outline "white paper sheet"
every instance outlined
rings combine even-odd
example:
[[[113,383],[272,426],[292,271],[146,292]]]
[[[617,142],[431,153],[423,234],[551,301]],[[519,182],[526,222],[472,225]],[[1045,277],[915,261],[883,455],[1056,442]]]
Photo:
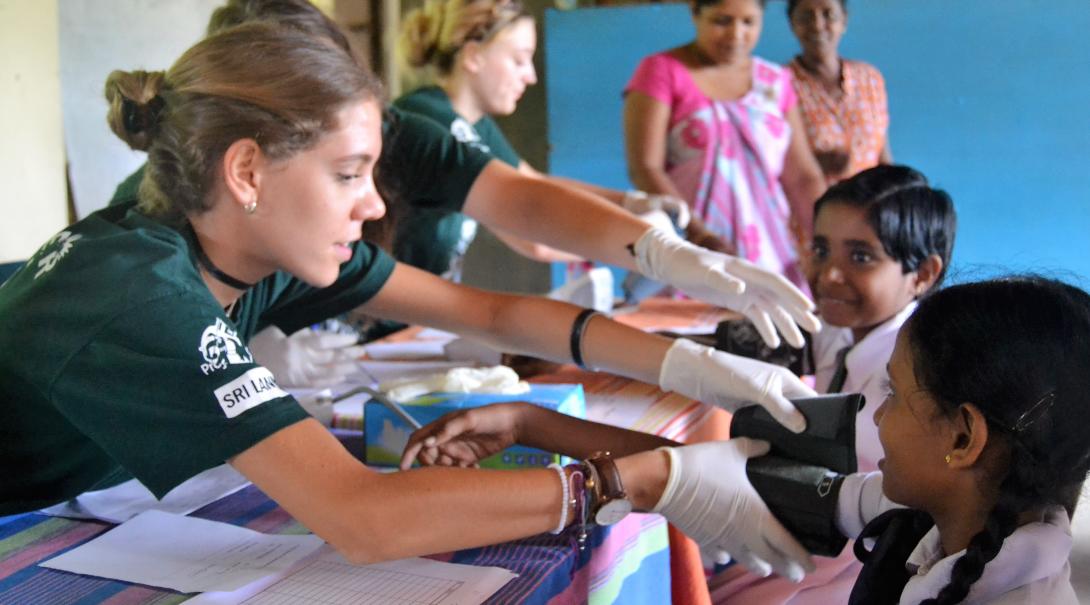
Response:
[[[317,555],[301,561],[291,570],[259,581],[233,592],[207,592],[188,601],[186,605],[301,605],[341,603],[348,604],[416,605],[422,603],[433,605],[478,605],[518,575],[502,568],[461,565],[416,558],[363,566],[351,565],[327,545]]]
[[[381,383],[400,378],[412,378],[441,373],[456,367],[462,367],[467,364],[461,362],[440,360],[426,361],[389,361],[368,360],[359,362],[361,373],[369,378],[370,386],[376,387]]]
[[[442,358],[444,354],[444,346],[447,341],[440,340],[396,342],[390,343],[380,342],[364,345],[364,350],[371,359],[378,360],[391,360],[395,359],[414,360],[434,358]]]
[[[425,340],[437,340],[450,341],[459,338],[457,334],[438,329],[425,327],[416,335],[416,339]]]
[[[70,501],[40,510],[46,515],[83,519],[97,519],[113,523],[122,523],[147,510],[153,510],[184,515],[238,491],[250,483],[246,478],[228,465],[224,464],[205,471],[180,484],[159,500],[141,483],[134,479],[107,489],[87,492]]]
[[[232,591],[265,577],[287,570],[298,561],[320,548],[324,541],[314,535],[268,535],[233,525],[156,511],[146,511],[99,537],[66,553],[40,564],[48,568],[166,588],[188,593],[210,591]]]

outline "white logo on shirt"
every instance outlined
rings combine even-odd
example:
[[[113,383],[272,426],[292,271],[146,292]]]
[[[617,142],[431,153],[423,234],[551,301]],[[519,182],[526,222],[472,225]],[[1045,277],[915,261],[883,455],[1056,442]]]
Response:
[[[279,388],[271,372],[263,367],[254,367],[241,376],[215,390],[214,393],[227,418],[233,418],[246,411],[268,401],[289,395]]]
[[[460,117],[453,120],[451,124],[450,130],[455,139],[478,149],[486,153],[490,153],[490,147],[483,142],[479,134],[465,119]]]
[[[202,372],[207,376],[215,371],[226,369],[230,365],[252,363],[252,355],[237,336],[237,332],[227,325],[221,318],[217,318],[214,324],[205,329],[201,337],[199,349],[205,361],[200,367]]]
[[[69,231],[65,230],[60,232],[45,244],[39,252],[43,252],[52,245],[59,244],[57,248],[52,250],[37,262],[38,270],[33,278],[36,279],[46,273],[53,269],[57,262],[70,252],[75,242],[83,237],[79,234],[74,234]]]

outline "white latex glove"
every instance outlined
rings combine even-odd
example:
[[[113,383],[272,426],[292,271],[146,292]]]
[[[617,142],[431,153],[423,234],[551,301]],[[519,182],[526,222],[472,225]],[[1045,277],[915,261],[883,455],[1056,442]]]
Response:
[[[812,313],[813,303],[784,277],[765,270],[743,259],[698,247],[672,234],[652,228],[645,232],[634,245],[635,262],[640,272],[649,278],[674,286],[692,297],[740,312],[751,320],[767,344],[774,349],[781,344],[777,328],[793,347],[802,347],[805,342],[798,326],[811,332],[818,332],[821,327],[820,320]]]
[[[248,346],[256,362],[270,370],[280,385],[290,387],[328,387],[344,382],[347,376],[359,370],[358,359],[363,355],[363,347],[352,345],[358,341],[356,335],[321,332],[303,328],[287,338],[279,328],[271,326],[253,336]]]
[[[702,551],[723,564],[732,557],[752,572],[764,577],[773,571],[797,583],[814,567],[808,553],[773,516],[746,477],[747,458],[764,455],[769,449],[768,442],[742,438],[735,438],[728,441],[716,441],[663,449],[670,456],[670,471],[666,489],[652,512],[659,513],[699,544]]]
[[[731,411],[752,404],[761,405],[779,422],[792,431],[801,432],[806,426],[805,418],[788,399],[794,398],[815,397],[816,393],[789,370],[783,367],[744,357],[727,353],[684,339],[676,339],[667,352],[659,372],[659,386],[664,390],[673,391],[699,401]]]
[[[662,194],[649,194],[645,192],[636,190],[630,190],[625,193],[622,203],[623,208],[634,214],[641,215],[658,210],[665,212],[670,218],[672,223],[678,228],[684,230],[689,224],[691,217],[691,212],[687,203],[683,200],[674,196]]]
[[[669,232],[674,232],[674,225],[670,216],[665,211],[659,210],[655,210],[646,213],[638,214],[639,218],[653,227]]]

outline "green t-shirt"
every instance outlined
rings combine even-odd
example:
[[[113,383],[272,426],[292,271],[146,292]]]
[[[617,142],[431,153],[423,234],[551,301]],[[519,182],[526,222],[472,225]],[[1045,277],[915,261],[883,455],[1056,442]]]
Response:
[[[455,111],[447,94],[438,86],[427,86],[402,96],[393,102],[395,108],[429,118],[451,133],[457,140],[480,150],[512,166],[517,168],[521,160],[496,123],[490,116],[484,116],[472,125]]]
[[[462,258],[476,234],[477,223],[463,214],[437,211],[433,212],[416,212],[399,222],[395,244],[395,257],[402,261],[443,276],[458,280],[460,276]],[[493,119],[487,115],[472,124],[456,113],[446,93],[440,88],[432,86],[418,89],[395,100],[394,106],[406,112],[423,116],[435,122],[460,142],[517,168],[521,160]]]
[[[307,416],[290,395],[281,390],[268,370],[254,363],[245,344],[253,333],[271,323],[300,327],[360,305],[380,290],[394,268],[393,259],[367,243],[358,243],[334,286],[317,290],[284,273],[275,273],[244,293],[229,318],[201,280],[189,236],[139,213],[130,203],[98,211],[51,238],[0,290],[0,478],[0,515],[37,509],[134,476],[159,497],[196,473],[219,464]]]

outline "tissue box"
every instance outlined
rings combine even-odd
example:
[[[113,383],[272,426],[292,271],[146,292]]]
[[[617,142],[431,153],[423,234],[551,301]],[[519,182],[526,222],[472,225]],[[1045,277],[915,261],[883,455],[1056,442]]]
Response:
[[[401,404],[423,426],[450,412],[500,402],[525,401],[573,416],[582,418],[586,416],[586,405],[582,384],[531,384],[529,393],[514,395],[447,393],[429,394]],[[413,429],[379,403],[370,400],[364,406],[365,459],[367,464],[375,466],[396,466]],[[561,456],[525,446],[514,446],[480,462],[480,466],[486,468],[505,469],[546,466],[552,462],[562,463]]]

